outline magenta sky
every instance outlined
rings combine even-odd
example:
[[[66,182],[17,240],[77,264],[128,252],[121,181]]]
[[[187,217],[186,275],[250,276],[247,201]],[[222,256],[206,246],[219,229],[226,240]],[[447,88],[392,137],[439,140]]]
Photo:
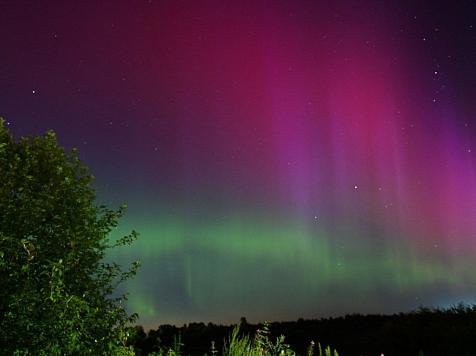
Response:
[[[233,323],[245,315],[249,321],[312,318],[349,313],[385,313],[407,311],[423,305],[473,302],[476,289],[476,172],[475,168],[476,108],[475,9],[444,2],[406,1],[150,1],[120,2],[13,2],[1,5],[0,112],[16,137],[54,130],[63,146],[76,147],[95,175],[100,201],[116,206],[123,201],[130,209],[118,234],[134,228],[143,234],[135,246],[112,257],[125,264],[140,258],[144,266],[135,281],[124,287],[132,293],[129,305],[146,327],[195,321]]]

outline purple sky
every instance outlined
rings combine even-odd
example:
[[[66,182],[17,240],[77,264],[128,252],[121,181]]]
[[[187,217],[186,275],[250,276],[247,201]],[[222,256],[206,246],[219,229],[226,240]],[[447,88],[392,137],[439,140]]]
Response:
[[[36,1],[5,1],[0,6],[0,114],[16,137],[56,131],[60,145],[76,148],[97,179],[98,200],[115,208],[122,202],[130,206],[117,234],[127,234],[132,228],[142,233],[138,243],[108,256],[126,265],[137,258],[144,264],[136,279],[123,287],[132,294],[128,307],[140,315],[139,323],[151,328],[164,323],[181,324],[193,321],[235,323],[244,315],[250,321],[272,321],[333,316],[349,313],[388,313],[412,310],[422,304],[444,306],[462,301],[474,303],[476,288],[476,46],[475,6],[454,4],[447,1],[211,1]]]

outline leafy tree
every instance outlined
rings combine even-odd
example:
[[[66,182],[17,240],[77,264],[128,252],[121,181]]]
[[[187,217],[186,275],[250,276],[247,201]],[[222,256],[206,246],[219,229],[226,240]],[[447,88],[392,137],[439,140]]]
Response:
[[[4,120],[0,119],[0,355],[133,355],[132,351],[125,347],[127,336],[125,325],[136,320],[137,314],[129,315],[120,304],[127,295],[117,298],[110,297],[118,284],[135,275],[140,263],[136,261],[129,270],[122,272],[119,264],[103,262],[107,249],[132,243],[139,235],[136,231],[110,244],[107,236],[118,223],[118,219],[124,214],[125,204],[116,212],[95,203],[96,194],[91,185],[94,176],[88,174],[88,169],[77,156],[76,150],[72,149],[69,155],[57,143],[55,134],[51,131],[40,137],[30,136],[15,142],[11,133],[3,127]]]

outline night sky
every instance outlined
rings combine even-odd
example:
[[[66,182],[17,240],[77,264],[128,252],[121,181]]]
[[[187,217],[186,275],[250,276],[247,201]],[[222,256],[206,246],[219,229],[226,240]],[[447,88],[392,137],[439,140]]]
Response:
[[[39,135],[54,129],[61,146],[75,147],[95,178],[99,201],[116,210],[122,202],[129,208],[114,236],[128,234],[133,228],[142,234],[137,242],[107,256],[125,266],[139,259],[143,265],[135,279],[118,290],[131,292],[128,309],[140,315],[139,323],[150,329],[166,323],[180,325],[191,322],[237,323],[243,315],[249,322],[306,319],[352,314],[407,312],[422,305],[448,306],[461,301],[472,304],[476,299],[476,8],[474,1],[297,0],[291,1],[222,1],[216,0],[34,1],[17,0],[0,2],[0,112],[14,136]]]

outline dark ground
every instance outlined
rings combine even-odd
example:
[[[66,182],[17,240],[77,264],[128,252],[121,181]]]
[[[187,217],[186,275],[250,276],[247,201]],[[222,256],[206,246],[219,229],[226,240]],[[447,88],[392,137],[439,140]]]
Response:
[[[270,341],[274,343],[279,335],[284,335],[286,344],[299,355],[305,355],[311,342],[319,343],[324,347],[329,346],[337,351],[340,356],[378,355],[393,356],[417,356],[422,349],[424,356],[476,355],[476,305],[460,304],[449,309],[429,308],[421,308],[417,311],[390,315],[365,315],[354,314],[343,317],[315,320],[300,319],[295,322],[280,322],[270,323]],[[160,338],[160,345],[166,350],[173,347],[174,339],[178,341],[178,334],[182,343],[181,354],[195,356],[210,355],[211,342],[214,341],[217,349],[222,350],[224,340],[228,338],[234,326],[228,326],[199,323],[190,323],[179,328],[171,325],[162,325],[156,330],[151,330],[146,334],[140,325],[131,329],[132,341],[138,355],[147,355],[153,351],[158,351],[157,338]],[[249,325],[243,317],[239,328],[242,333],[253,336],[257,329],[263,329],[263,325]]]

